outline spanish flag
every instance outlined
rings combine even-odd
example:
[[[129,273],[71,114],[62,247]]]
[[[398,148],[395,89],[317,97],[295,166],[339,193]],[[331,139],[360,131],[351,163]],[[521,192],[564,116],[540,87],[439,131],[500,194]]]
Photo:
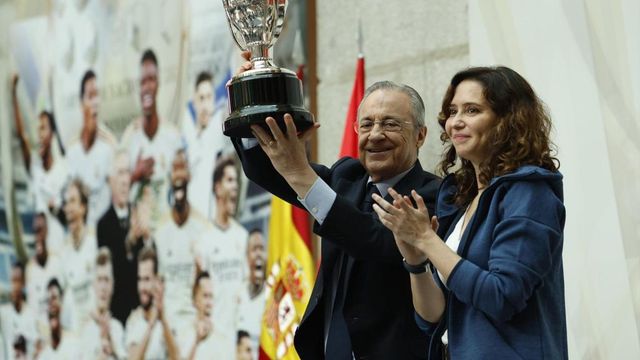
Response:
[[[315,279],[315,269],[312,257],[309,217],[307,212],[292,205],[274,196],[271,203],[271,214],[269,226],[267,272],[266,305],[261,328],[259,360],[299,359],[293,344],[294,334],[302,318],[312,290]]]

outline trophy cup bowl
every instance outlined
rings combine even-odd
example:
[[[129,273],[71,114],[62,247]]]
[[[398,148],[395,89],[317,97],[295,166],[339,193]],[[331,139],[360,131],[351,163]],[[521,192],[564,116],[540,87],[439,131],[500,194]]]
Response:
[[[298,131],[302,131],[313,125],[313,116],[305,108],[301,82],[293,71],[279,68],[273,64],[268,49],[274,45],[282,29],[288,0],[222,0],[227,19],[234,39],[241,50],[251,52],[252,69],[233,77],[227,86],[229,115],[224,122],[223,133],[227,136],[249,138],[254,137],[249,126],[258,124],[269,130],[265,122],[266,117],[273,117],[283,131],[286,131],[283,118],[285,113],[291,114]]]

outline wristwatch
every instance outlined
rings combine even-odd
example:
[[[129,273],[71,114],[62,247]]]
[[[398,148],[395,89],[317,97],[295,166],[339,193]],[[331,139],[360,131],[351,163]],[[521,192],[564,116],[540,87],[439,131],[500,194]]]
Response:
[[[431,267],[431,263],[429,259],[427,259],[423,262],[419,264],[416,265],[408,264],[405,258],[403,258],[403,265],[404,267],[409,273],[414,274],[421,274],[426,272]]]

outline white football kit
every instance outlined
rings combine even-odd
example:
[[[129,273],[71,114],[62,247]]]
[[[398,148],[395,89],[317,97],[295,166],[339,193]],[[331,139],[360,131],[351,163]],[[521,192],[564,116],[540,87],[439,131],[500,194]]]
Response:
[[[226,335],[236,334],[237,330],[241,291],[246,291],[245,282],[247,265],[246,252],[248,233],[245,228],[234,219],[230,219],[230,225],[228,229],[224,230],[214,224],[208,233],[199,240],[196,251],[203,260],[204,268],[211,274],[214,297],[213,313],[212,317],[214,325],[218,330]]]

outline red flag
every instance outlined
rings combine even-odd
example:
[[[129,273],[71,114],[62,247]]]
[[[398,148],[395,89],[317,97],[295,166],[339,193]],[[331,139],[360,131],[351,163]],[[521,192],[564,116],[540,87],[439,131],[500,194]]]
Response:
[[[354,127],[357,121],[357,113],[358,107],[364,95],[365,71],[365,66],[364,56],[359,55],[357,62],[355,78],[348,110],[344,130],[340,153],[340,157],[348,156],[356,158],[358,157],[358,137]]]

